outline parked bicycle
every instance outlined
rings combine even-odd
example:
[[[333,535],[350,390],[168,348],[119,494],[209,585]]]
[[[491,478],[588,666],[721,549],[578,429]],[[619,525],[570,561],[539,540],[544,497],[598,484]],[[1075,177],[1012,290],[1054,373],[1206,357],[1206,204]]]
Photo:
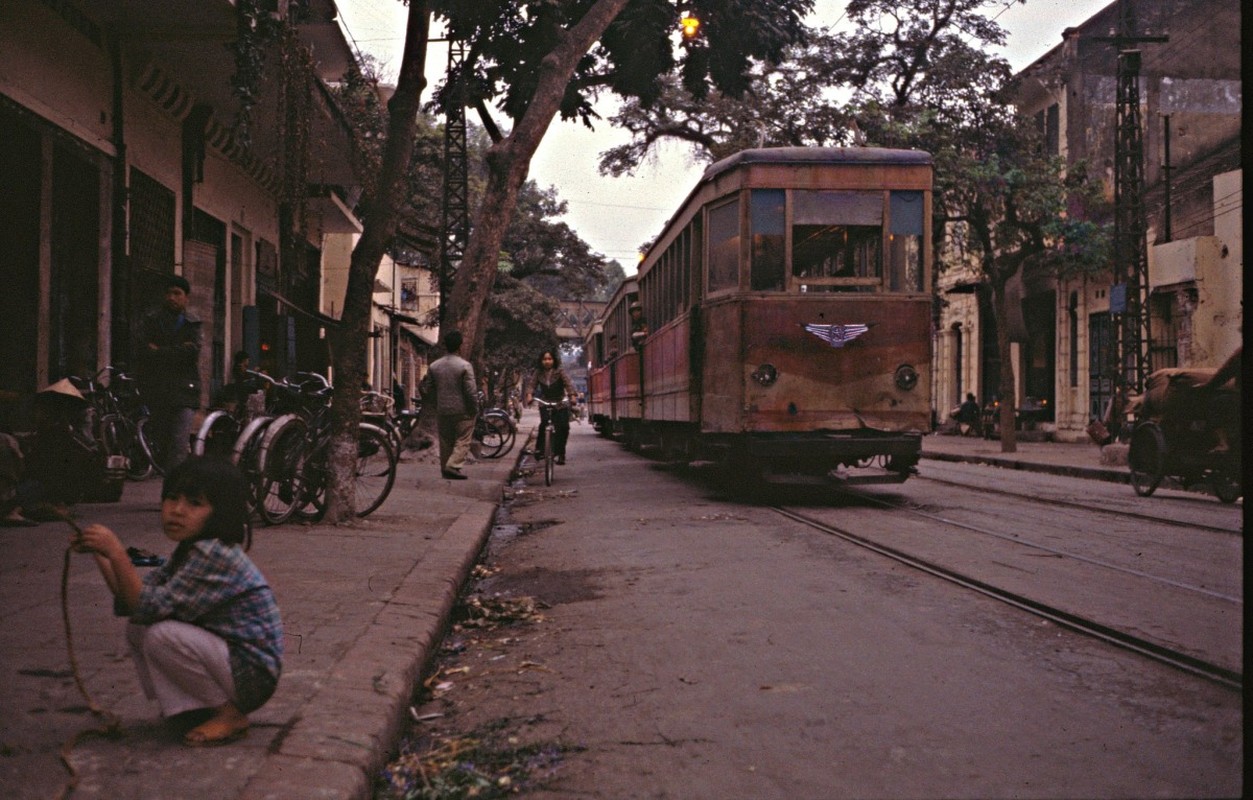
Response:
[[[399,454],[403,451],[405,443],[419,422],[420,414],[420,401],[414,397],[414,408],[396,410],[394,398],[375,391],[362,392],[361,404],[362,420],[379,426],[387,432],[394,450]]]
[[[499,458],[511,451],[516,439],[517,425],[507,410],[498,407],[484,408],[484,395],[480,393],[479,398],[481,410],[476,418],[473,440],[477,456],[484,458]]]
[[[121,456],[125,458],[127,478],[138,481],[160,472],[154,449],[146,434],[148,411],[141,398],[135,380],[119,367],[107,366],[92,378],[70,378],[90,404],[90,434],[104,449],[106,456]]]
[[[298,513],[311,520],[320,519],[327,509],[326,493],[334,466],[331,449],[332,433],[330,406],[330,387],[323,378],[320,386],[312,381],[276,385],[279,396],[297,408],[266,425],[258,453],[259,486],[258,493],[258,510],[267,524],[280,524]],[[356,516],[364,517],[376,510],[386,499],[394,484],[398,455],[386,430],[372,423],[362,421],[358,426],[356,470],[354,476]]]

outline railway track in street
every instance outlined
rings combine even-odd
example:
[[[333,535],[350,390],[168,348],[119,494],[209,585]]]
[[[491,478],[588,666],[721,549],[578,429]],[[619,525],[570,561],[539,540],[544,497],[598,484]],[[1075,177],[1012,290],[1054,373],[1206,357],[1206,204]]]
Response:
[[[1119,508],[1104,507],[1094,503],[1067,500],[1057,497],[1051,497],[1047,500],[1050,505],[1071,508],[1098,514],[1113,516],[1123,519],[1137,519],[1152,523],[1243,536],[1243,531],[1238,523],[1234,526],[1213,525],[1189,520],[1176,519]],[[1040,500],[1039,496],[1027,493],[972,483],[928,476],[917,476],[911,480],[922,481],[990,494],[1027,500]]]
[[[793,521],[884,556],[912,568],[1018,608],[1067,629],[1089,636],[1236,692],[1243,690],[1243,675],[1239,668],[1238,646],[1234,667],[1204,652],[1204,646],[1184,647],[1170,641],[1168,635],[1151,636],[1135,632],[1136,627],[1155,630],[1154,619],[1139,625],[1118,621],[1100,621],[1100,614],[1065,608],[1062,603],[1048,599],[1048,591],[1033,592],[1030,584],[1012,589],[996,576],[997,570],[1006,567],[1022,570],[988,555],[987,568],[974,565],[955,566],[913,547],[851,530],[848,525],[833,523],[795,509],[776,505],[771,510]],[[1236,594],[1126,566],[1104,559],[964,522],[879,498],[871,493],[858,493],[858,499],[957,531],[989,536],[1022,552],[1082,570],[1094,570],[1096,574],[1115,573],[1109,584],[1136,585],[1146,598],[1161,598],[1166,592],[1190,596],[1202,609],[1229,608],[1237,621],[1243,610],[1243,599]],[[1039,576],[1039,581],[1054,580],[1056,576]]]

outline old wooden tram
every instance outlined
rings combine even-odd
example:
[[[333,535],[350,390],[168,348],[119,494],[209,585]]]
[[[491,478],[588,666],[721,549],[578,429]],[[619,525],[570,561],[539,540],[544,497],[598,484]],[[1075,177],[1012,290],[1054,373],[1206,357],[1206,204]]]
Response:
[[[621,435],[629,446],[659,444],[670,457],[723,461],[765,479],[805,476],[861,482],[903,482],[913,471],[930,424],[931,228],[932,157],[922,152],[871,148],[768,148],[743,151],[710,166],[630,278],[620,286],[589,340],[589,416],[602,434]]]

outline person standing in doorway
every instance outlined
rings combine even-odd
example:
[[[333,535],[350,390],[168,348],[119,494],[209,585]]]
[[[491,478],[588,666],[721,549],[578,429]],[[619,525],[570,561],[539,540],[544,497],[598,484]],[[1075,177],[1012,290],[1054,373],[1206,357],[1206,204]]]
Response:
[[[463,335],[458,330],[450,330],[443,336],[443,344],[447,354],[431,364],[419,387],[424,407],[435,409],[439,439],[441,473],[444,478],[458,480],[467,478],[461,471],[469,453],[478,408],[475,377],[472,366],[458,354],[463,341]]]
[[[166,279],[164,299],[161,305],[141,321],[138,351],[141,390],[151,412],[148,424],[150,438],[157,446],[160,465],[166,472],[187,458],[195,414],[200,405],[201,384],[199,370],[199,360],[202,343],[202,323],[186,310],[191,286],[183,276],[171,275]]]

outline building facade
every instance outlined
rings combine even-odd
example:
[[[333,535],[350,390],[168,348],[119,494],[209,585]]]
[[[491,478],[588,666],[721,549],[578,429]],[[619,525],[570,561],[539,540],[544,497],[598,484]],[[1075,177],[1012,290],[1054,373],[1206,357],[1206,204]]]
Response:
[[[1146,368],[1218,366],[1241,343],[1242,252],[1240,6],[1236,0],[1139,0],[1133,4],[1137,34],[1165,36],[1165,41],[1139,43],[1141,62],[1138,88],[1142,126],[1150,318]],[[1044,427],[1060,440],[1082,441],[1089,420],[1102,416],[1113,390],[1114,338],[1111,314],[1112,271],[1063,278],[1027,273],[1019,287],[1021,318],[1011,329],[1017,405],[1043,406]],[[1114,2],[1079,26],[1062,32],[1062,43],[1019,73],[1018,109],[1038,124],[1046,150],[1070,164],[1085,161],[1090,172],[1103,178],[1108,199],[1113,201],[1118,48],[1107,39],[1119,28],[1120,3]],[[937,284],[940,306],[935,346],[935,406],[943,414],[971,391],[984,403],[997,392],[996,339],[987,297],[959,264],[951,261]]]
[[[347,257],[326,242],[361,230],[350,209],[358,182],[351,168],[349,129],[328,94],[326,82],[340,79],[352,55],[336,23],[332,0],[314,0],[265,4],[264,22],[283,32],[274,39],[252,41],[252,52],[239,43],[243,4],[225,0],[6,0],[0,6],[0,269],[8,291],[0,294],[0,388],[8,396],[29,394],[66,375],[90,375],[107,365],[131,361],[135,323],[159,300],[165,276],[179,273],[191,282],[190,309],[204,321],[203,401],[225,380],[233,352],[243,349],[274,372],[326,368],[323,327],[334,322],[320,311],[324,262]],[[248,84],[249,107],[232,85],[250,56],[262,57],[264,68]]]

